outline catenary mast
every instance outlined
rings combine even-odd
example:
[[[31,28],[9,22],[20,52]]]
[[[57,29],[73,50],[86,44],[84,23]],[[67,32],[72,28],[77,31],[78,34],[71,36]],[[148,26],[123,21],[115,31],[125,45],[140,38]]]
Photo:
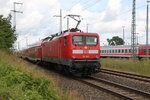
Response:
[[[136,56],[136,13],[135,8],[136,4],[136,0],[133,0],[133,4],[132,15],[132,21],[131,34],[131,47],[132,57],[135,58]]]

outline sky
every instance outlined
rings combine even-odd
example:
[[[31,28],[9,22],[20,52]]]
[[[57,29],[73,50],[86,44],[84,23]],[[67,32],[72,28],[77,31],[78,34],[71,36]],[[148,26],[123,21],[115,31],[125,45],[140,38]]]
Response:
[[[12,25],[14,24],[13,21],[13,12],[10,11],[13,10],[13,2],[16,2],[23,3],[23,5],[16,5],[16,10],[19,11],[23,11],[23,13],[17,13],[16,16],[16,34],[18,35],[18,39],[14,45],[18,50],[18,43],[20,49],[26,48],[27,46],[36,42],[43,38],[59,32],[59,17],[54,17],[55,15],[59,15],[60,13],[60,9],[62,9],[62,16],[63,30],[67,30],[67,21],[64,17],[69,14],[74,14],[81,15],[82,19],[81,23],[78,27],[86,33],[87,27],[88,24],[88,32],[94,33],[98,33],[100,36],[100,41],[101,45],[108,45],[107,41],[108,37],[110,39],[114,36],[118,36],[122,38],[123,36],[123,25],[124,27],[125,41],[126,45],[131,44],[131,33],[132,11],[132,4],[133,0],[0,0],[0,15],[4,15],[4,17],[7,17],[10,12],[12,15]],[[136,27],[137,39],[138,43],[143,44],[145,44],[146,34],[146,8],[147,0],[136,0]],[[77,24],[75,20],[70,19],[70,26],[68,27],[73,28]],[[150,44],[150,40],[149,38],[149,42]]]

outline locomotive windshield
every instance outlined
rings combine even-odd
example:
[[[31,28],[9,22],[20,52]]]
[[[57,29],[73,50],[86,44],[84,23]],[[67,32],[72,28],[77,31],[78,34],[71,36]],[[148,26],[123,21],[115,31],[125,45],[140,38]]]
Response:
[[[96,36],[73,36],[73,44],[76,45],[97,45],[98,40]]]

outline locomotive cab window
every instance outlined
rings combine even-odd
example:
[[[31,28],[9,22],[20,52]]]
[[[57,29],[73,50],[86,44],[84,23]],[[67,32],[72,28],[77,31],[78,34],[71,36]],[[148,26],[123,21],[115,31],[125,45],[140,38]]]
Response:
[[[73,36],[73,44],[76,45],[97,45],[98,41],[97,37],[95,36]]]
[[[97,37],[93,36],[86,36],[86,45],[96,45],[97,43]]]
[[[67,45],[67,39],[68,38],[64,37],[64,45]]]
[[[83,36],[73,36],[73,44],[76,45],[84,45],[84,41]]]

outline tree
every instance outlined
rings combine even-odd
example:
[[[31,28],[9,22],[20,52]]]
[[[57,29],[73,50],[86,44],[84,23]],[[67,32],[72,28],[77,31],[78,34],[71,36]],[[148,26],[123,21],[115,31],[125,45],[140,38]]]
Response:
[[[14,34],[15,30],[12,28],[10,20],[11,20],[11,15],[7,16],[9,17],[4,18],[3,15],[0,15],[0,48],[4,48],[8,49],[12,47],[14,42],[15,42],[17,38],[16,34]]]
[[[125,43],[122,38],[118,37],[119,36],[115,36],[113,37],[111,38],[113,39],[107,39],[108,44],[111,45],[123,45]]]

